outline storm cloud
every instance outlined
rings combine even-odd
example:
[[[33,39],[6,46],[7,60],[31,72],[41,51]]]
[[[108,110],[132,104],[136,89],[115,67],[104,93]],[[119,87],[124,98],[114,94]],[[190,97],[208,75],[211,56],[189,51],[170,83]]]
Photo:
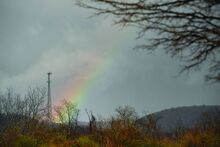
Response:
[[[0,90],[3,91],[8,87],[12,87],[18,92],[24,94],[28,86],[46,86],[46,74],[49,70],[53,73],[52,78],[52,90],[53,102],[55,103],[66,96],[62,93],[68,87],[69,81],[83,73],[85,68],[96,58],[101,59],[101,62],[106,62],[107,67],[102,69],[102,74],[96,78],[94,83],[88,92],[89,96],[84,100],[81,109],[87,108],[97,114],[108,116],[118,105],[130,105],[135,107],[140,114],[143,110],[152,112],[171,107],[187,105],[220,104],[219,95],[220,95],[219,84],[209,84],[205,83],[203,77],[205,72],[199,71],[177,76],[180,69],[181,62],[171,58],[159,51],[150,54],[146,51],[132,49],[137,42],[135,40],[137,29],[131,27],[123,29],[119,26],[112,25],[112,21],[110,17],[97,17],[89,18],[93,12],[75,6],[73,0],[21,0],[17,1],[11,0],[0,0]],[[82,114],[82,119],[86,119],[86,115]]]

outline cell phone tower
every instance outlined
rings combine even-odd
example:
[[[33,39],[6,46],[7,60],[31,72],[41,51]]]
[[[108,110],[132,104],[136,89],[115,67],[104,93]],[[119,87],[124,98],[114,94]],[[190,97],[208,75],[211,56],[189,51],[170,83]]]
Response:
[[[48,86],[48,94],[47,92],[48,96],[47,106],[48,112],[47,111],[48,115],[47,113],[49,120],[51,120],[52,114],[52,106],[51,93],[51,87],[50,83],[51,85],[50,77],[52,73],[50,72],[46,73],[48,74],[48,82],[47,80]]]

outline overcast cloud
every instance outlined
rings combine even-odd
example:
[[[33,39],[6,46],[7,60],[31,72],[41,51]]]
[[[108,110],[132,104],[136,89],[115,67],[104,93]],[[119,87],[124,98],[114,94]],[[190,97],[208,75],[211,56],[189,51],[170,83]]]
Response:
[[[89,97],[85,98],[82,105],[80,105],[81,109],[87,108],[94,111],[95,114],[100,114],[104,116],[110,115],[117,106],[127,104],[135,107],[140,114],[143,111],[153,112],[172,107],[190,105],[200,105],[204,104],[209,105],[216,104],[220,104],[219,94],[220,96],[219,84],[214,84],[210,85],[204,82],[202,71],[176,77],[179,71],[181,63],[169,58],[168,56],[159,51],[151,54],[141,50],[138,51],[131,49],[136,45],[135,38],[137,30],[134,28],[123,29],[118,26],[113,26],[110,18],[97,17],[89,18],[91,11],[74,6],[74,1],[70,0],[21,0],[17,1],[11,0],[0,0],[0,90],[3,91],[10,86],[19,93],[24,94],[28,86],[46,86],[46,73],[49,71],[53,72],[52,79],[52,90],[53,102],[55,103],[65,97],[62,92],[68,87],[69,81],[82,74],[89,64],[98,58],[103,62],[107,63],[100,76],[95,81],[93,85],[88,91]],[[85,120],[86,116],[82,110],[81,119]]]

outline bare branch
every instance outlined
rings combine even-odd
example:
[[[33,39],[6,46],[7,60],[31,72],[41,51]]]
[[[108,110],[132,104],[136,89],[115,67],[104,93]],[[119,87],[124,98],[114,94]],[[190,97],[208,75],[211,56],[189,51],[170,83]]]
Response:
[[[115,17],[115,24],[120,24],[124,26],[130,25],[138,27],[140,31],[137,38],[143,38],[151,31],[155,31],[156,37],[146,41],[146,43],[138,45],[136,48],[149,49],[147,50],[161,49],[161,48],[165,49],[166,53],[181,60],[185,65],[182,71],[188,71],[202,67],[203,63],[208,63],[210,67],[206,77],[211,80],[220,82],[220,72],[219,68],[220,54],[220,1],[216,0],[162,0],[164,1],[157,0],[153,1],[141,0],[124,1],[120,0],[78,0],[77,5],[84,8],[95,10],[95,15],[111,15]]]

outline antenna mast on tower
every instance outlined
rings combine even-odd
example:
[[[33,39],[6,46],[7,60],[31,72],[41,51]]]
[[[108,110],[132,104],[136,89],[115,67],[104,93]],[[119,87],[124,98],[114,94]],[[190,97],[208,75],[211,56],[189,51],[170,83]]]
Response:
[[[48,118],[51,119],[52,113],[52,108],[51,95],[51,88],[50,83],[51,85],[50,76],[52,73],[50,72],[46,73],[48,74],[48,82],[47,80],[48,84],[48,100],[47,104],[48,114]]]

